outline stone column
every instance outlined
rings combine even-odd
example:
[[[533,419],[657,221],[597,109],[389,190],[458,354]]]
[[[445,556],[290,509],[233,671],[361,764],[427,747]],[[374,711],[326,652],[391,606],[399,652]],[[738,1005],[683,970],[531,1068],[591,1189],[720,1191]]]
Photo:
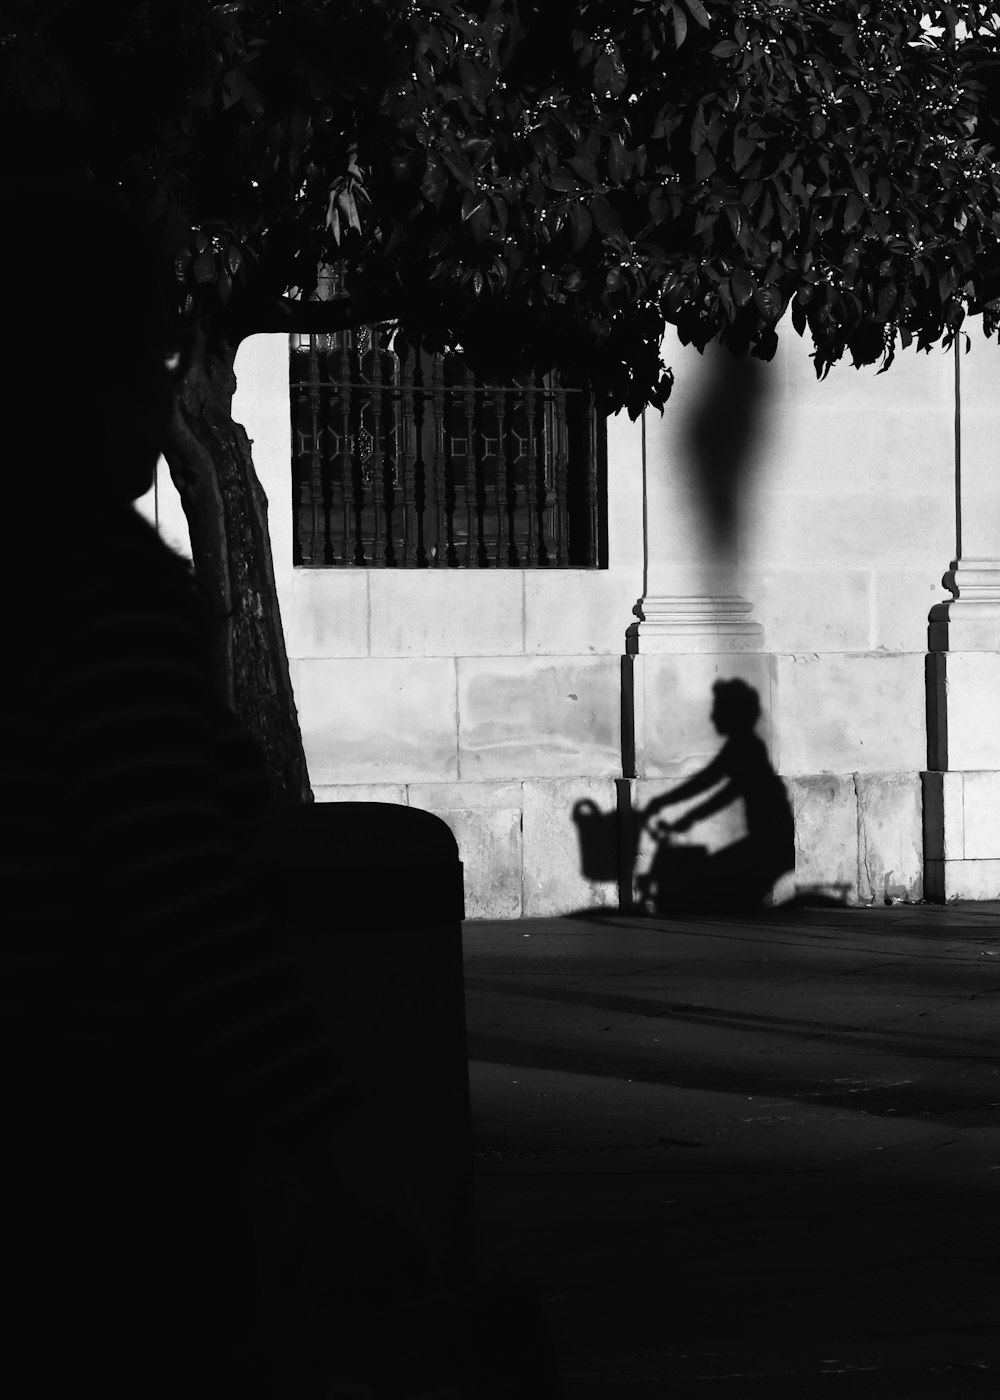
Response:
[[[763,398],[760,364],[735,358],[727,351],[711,346],[704,356],[676,345],[671,347],[676,386],[662,416],[647,412],[644,427],[644,591],[633,610],[639,620],[629,628],[629,654],[678,654],[751,652],[761,650],[764,629],[752,618],[752,605],[737,591],[738,507],[741,477],[752,458]]]
[[[712,723],[713,686],[717,681],[740,679],[755,690],[761,702],[760,734],[771,743],[771,659],[763,653],[763,630],[738,586],[740,496],[760,442],[767,367],[734,357],[727,351],[711,347],[703,356],[671,339],[664,345],[664,357],[675,373],[675,387],[662,415],[646,412],[643,431],[643,590],[633,610],[638,620],[629,626],[623,668],[623,757],[631,800],[638,810],[710,762],[724,741]],[[676,841],[719,850],[746,834],[743,805],[736,802]],[[646,836],[637,848],[637,874],[647,866],[653,848]],[[628,807],[620,791],[620,812]],[[627,903],[627,878],[621,884]]]
[[[953,597],[934,606],[929,617],[927,674],[928,772],[924,775],[925,889],[931,900],[1000,898],[1000,402],[1000,349],[974,331],[971,352],[955,347],[955,494],[956,552],[942,583]]]

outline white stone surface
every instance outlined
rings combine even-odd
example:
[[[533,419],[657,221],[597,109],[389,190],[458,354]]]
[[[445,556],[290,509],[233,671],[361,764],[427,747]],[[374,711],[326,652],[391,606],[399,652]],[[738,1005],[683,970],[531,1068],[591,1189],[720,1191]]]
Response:
[[[930,610],[941,597],[941,571],[937,554],[925,559],[919,566],[894,569],[884,567],[873,572],[873,614],[870,647],[895,651],[924,652],[928,643],[928,618]]]
[[[521,654],[524,649],[524,573],[517,570],[369,570],[370,622],[370,648],[372,656],[415,656],[498,655]]]
[[[961,442],[961,555],[970,558],[996,558],[1000,553],[1000,437],[997,421],[997,390],[1000,383],[1000,349],[995,340],[987,341],[977,333],[973,333],[970,350],[959,357]]]
[[[459,778],[455,694],[455,662],[451,659],[395,659],[365,658],[354,660],[300,660],[290,663],[311,780],[321,786],[358,782],[390,783]]]
[[[460,772],[463,780],[582,775],[614,777],[621,774],[619,661],[618,657],[506,658],[461,657],[458,662]]]
[[[369,572],[365,569],[310,569],[293,570],[287,592],[289,602],[285,617],[286,646],[290,657],[323,659],[366,656],[369,651]]]
[[[980,771],[963,773],[963,808],[964,856],[966,860],[1000,860],[1000,771]]]
[[[315,802],[379,802],[397,805],[409,805],[406,786],[402,784],[360,784],[342,784],[314,785],[313,792]]]
[[[928,860],[925,881],[930,898],[937,902],[960,900],[1000,900],[1000,860]]]
[[[628,543],[633,556],[630,568],[594,571],[561,570],[524,572],[524,631],[525,649],[529,654],[618,656],[624,651],[626,629],[635,619],[631,610],[642,588],[641,535]]]
[[[636,563],[641,571],[643,522],[642,497],[644,421],[641,417],[633,422],[626,412],[622,411],[609,417],[606,422],[607,448],[609,569],[631,568]]]
[[[411,805],[433,811],[474,809],[521,809],[521,781],[481,782],[468,781],[463,782],[414,782],[407,785],[408,799]]]
[[[798,890],[822,893],[855,904],[858,899],[858,813],[854,778],[850,775],[819,774],[786,778],[786,786],[791,797],[795,826],[795,879]]]
[[[772,736],[771,658],[765,655],[638,655],[632,664],[636,697],[636,764],[639,777],[671,779],[686,775],[705,765],[725,742],[712,725],[713,685],[718,680],[741,679],[757,691],[761,704],[761,718],[756,731],[770,749],[776,767]]]
[[[937,660],[944,667],[947,710],[947,764],[951,770],[1000,770],[1000,654],[983,652],[948,652]]]
[[[863,773],[856,776],[858,867],[858,898],[864,904],[898,901],[916,902],[922,899],[923,835],[921,784],[917,774],[879,774]]]
[[[544,917],[586,908],[615,908],[618,903],[618,888],[615,882],[589,880],[582,874],[580,838],[573,814],[578,801],[591,801],[602,813],[615,813],[616,792],[613,780],[577,779],[526,782],[523,787],[523,914],[528,917]]]
[[[289,393],[289,341],[285,334],[262,334],[250,337],[241,344],[235,360],[237,387],[233,402],[233,419],[244,426],[251,441],[255,470],[268,499],[268,518],[275,577],[282,617],[290,616],[292,564],[293,518],[291,495],[292,444]]]
[[[520,805],[513,808],[439,807],[411,801],[410,806],[419,806],[439,816],[455,834],[463,869],[466,918],[519,918],[522,912],[521,825]]]
[[[780,638],[782,651],[801,652],[864,652],[873,645],[872,609],[877,577],[872,569],[828,565],[812,567],[767,568],[744,571],[742,578],[746,596],[754,600],[755,616],[767,619],[768,647],[773,648],[773,638]],[[921,623],[926,628],[926,606]],[[923,649],[922,639],[915,649]]]
[[[782,336],[769,385],[773,430],[765,451],[756,456],[744,486],[744,524],[740,533],[741,590],[754,604],[756,617],[764,626],[768,649],[778,652],[891,649],[925,650],[926,611],[940,595],[939,580],[954,547],[953,456],[953,364],[950,355],[901,353],[889,374],[840,366],[822,383],[816,381],[806,344],[787,332]],[[844,571],[874,599],[874,611],[855,607],[847,589],[829,578]],[[912,606],[898,595],[899,575],[910,570],[916,591]]]
[[[926,726],[923,654],[872,653],[780,656],[775,658],[780,722],[777,743],[782,774],[796,774],[898,771],[917,773],[926,767]]]

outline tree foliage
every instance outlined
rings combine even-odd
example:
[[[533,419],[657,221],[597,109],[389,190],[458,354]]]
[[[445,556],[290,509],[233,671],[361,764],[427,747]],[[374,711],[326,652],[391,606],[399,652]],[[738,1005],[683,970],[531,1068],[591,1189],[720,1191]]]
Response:
[[[995,157],[998,24],[994,5],[846,0],[395,0],[112,0],[96,8],[79,0],[9,0],[0,64],[3,99],[38,123],[69,118],[87,159],[119,178],[167,240],[190,311],[232,343],[254,330],[356,318],[394,317],[408,336],[436,345],[460,342],[488,370],[557,366],[597,380],[613,407],[663,404],[671,383],[658,349],[666,322],[698,347],[713,339],[769,359],[786,312],[799,332],[810,331],[820,374],[842,358],[888,366],[897,344],[949,342],[974,309],[995,332],[1000,251],[1000,174]],[[311,302],[322,266],[336,263],[345,296]]]

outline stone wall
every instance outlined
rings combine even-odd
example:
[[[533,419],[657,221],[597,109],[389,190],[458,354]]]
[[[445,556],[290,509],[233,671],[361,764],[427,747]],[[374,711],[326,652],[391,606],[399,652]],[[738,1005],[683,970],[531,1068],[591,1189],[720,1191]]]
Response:
[[[510,917],[616,904],[618,883],[583,869],[583,818],[613,822],[617,803],[644,804],[708,762],[721,743],[709,720],[713,680],[740,677],[757,690],[762,706],[760,732],[788,789],[796,820],[796,882],[782,882],[781,897],[802,887],[863,901],[922,898],[925,867],[934,892],[976,860],[976,889],[1000,885],[1000,837],[982,814],[962,828],[955,812],[989,807],[1000,781],[1000,742],[982,732],[1000,697],[1000,655],[957,652],[938,658],[951,769],[923,782],[942,834],[925,861],[921,775],[927,771],[927,612],[944,597],[940,576],[961,551],[956,537],[954,357],[901,354],[888,375],[842,367],[818,384],[805,347],[789,329],[773,364],[739,367],[668,344],[677,387],[664,415],[609,420],[608,569],[600,571],[485,571],[297,570],[292,568],[287,344],[282,336],[256,337],[239,352],[237,414],[253,438],[256,465],[269,497],[275,569],[302,726],[317,800],[371,799],[410,803],[440,814],[456,833],[465,867],[469,917]],[[969,415],[969,451],[988,452],[1000,426],[997,409],[983,404],[982,387],[1000,364],[994,347],[978,347],[976,407]],[[741,814],[730,809],[699,828],[696,840],[714,850],[739,836]],[[161,488],[157,508],[166,533],[181,534],[176,505]],[[978,506],[988,513],[997,502],[980,490]],[[639,870],[650,850],[640,841]]]

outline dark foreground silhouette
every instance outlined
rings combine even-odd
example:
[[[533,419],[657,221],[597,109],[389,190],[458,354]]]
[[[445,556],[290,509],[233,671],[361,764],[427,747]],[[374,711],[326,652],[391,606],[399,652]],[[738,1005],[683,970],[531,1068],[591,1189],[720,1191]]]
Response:
[[[794,868],[794,822],[784,785],[772,766],[764,743],[754,731],[761,711],[757,692],[742,680],[718,681],[713,688],[712,722],[725,741],[717,756],[701,771],[650,803],[640,815],[660,839],[647,871],[639,880],[641,896],[659,913],[687,910],[736,911],[758,908],[781,876]],[[703,847],[678,844],[671,839],[738,801],[742,801],[747,831],[741,839],[711,854]],[[665,808],[687,801],[708,792],[707,799],[670,824],[656,819]]]
[[[501,1283],[478,1299],[468,1290],[469,1151],[461,966],[461,871],[452,834],[427,813],[300,810],[277,821],[263,759],[215,694],[201,603],[188,565],[168,550],[131,504],[150,486],[181,360],[152,256],[115,195],[76,175],[6,187],[0,254],[11,275],[4,315],[16,353],[2,384],[7,424],[30,431],[30,449],[7,460],[5,546],[0,555],[10,667],[0,697],[6,739],[0,849],[6,919],[0,949],[0,1080],[4,1143],[0,1220],[0,1390],[21,1400],[47,1400],[91,1391],[107,1400],[327,1400],[334,1382],[377,1400],[451,1391],[494,1400],[544,1384],[544,1361],[523,1294]],[[359,854],[394,852],[395,899]]]

